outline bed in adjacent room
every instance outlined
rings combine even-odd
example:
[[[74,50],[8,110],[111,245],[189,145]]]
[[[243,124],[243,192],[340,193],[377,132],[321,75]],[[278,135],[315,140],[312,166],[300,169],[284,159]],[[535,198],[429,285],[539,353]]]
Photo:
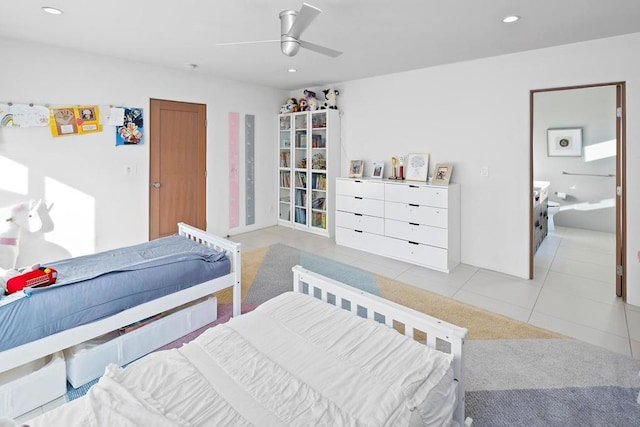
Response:
[[[200,299],[225,288],[233,288],[233,316],[240,315],[240,293],[241,261],[240,244],[215,236],[180,222],[177,234],[138,245],[47,264],[58,272],[58,280],[54,286],[25,290],[25,294],[12,297],[15,301],[0,305],[0,358],[0,376],[23,365],[161,313]]]
[[[374,425],[378,426],[421,425],[464,425],[464,340],[467,330],[431,317],[332,280],[296,266],[294,270],[294,292],[288,292],[264,303],[253,311],[210,329],[182,348],[153,353],[122,369],[112,365],[86,395],[29,421],[29,426],[104,425],[134,426],[139,425],[167,426],[172,425]]]

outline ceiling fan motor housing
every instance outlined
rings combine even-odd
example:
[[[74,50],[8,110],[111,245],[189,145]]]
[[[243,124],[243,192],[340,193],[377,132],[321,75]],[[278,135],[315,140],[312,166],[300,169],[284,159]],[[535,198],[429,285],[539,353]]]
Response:
[[[281,52],[287,56],[295,56],[298,52],[300,48],[300,44],[296,38],[288,34],[297,16],[298,12],[293,10],[284,10],[279,15],[281,22]]]

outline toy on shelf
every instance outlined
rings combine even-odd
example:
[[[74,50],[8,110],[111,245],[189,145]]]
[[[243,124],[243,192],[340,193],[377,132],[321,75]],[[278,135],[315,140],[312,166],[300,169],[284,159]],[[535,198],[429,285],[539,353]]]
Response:
[[[303,97],[304,98],[300,98],[298,102],[298,110],[302,112],[304,111],[308,111],[309,109],[309,107],[307,99]]]
[[[304,90],[304,95],[307,101],[309,111],[314,111],[319,110],[321,106],[320,102],[316,97],[316,93],[312,91],[306,90]]]
[[[294,98],[289,98],[285,104],[281,107],[280,112],[282,114],[298,112],[298,104],[296,99]]]
[[[337,106],[337,97],[339,94],[339,90],[325,89],[323,92],[325,96],[325,100],[323,103],[322,108],[325,109],[338,109]]]

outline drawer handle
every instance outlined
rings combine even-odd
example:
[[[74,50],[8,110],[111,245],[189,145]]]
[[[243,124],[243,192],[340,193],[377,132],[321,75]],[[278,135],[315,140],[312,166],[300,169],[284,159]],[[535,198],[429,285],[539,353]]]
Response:
[[[363,233],[363,231],[359,230],[353,230],[358,233]]]
[[[419,188],[419,186],[415,185],[409,185],[409,188]]]
[[[364,198],[357,196],[353,197],[358,200],[362,200]]]
[[[353,182],[357,183],[361,183],[363,181],[359,180],[356,180]]]
[[[419,226],[419,224],[418,223],[414,223],[410,222],[409,224],[413,226]]]
[[[409,204],[410,207],[419,207],[419,205],[417,204]]]
[[[419,245],[419,243],[411,241],[408,241],[409,244],[415,245]]]
[[[355,216],[360,216],[360,217],[364,215],[360,213],[354,213]]]

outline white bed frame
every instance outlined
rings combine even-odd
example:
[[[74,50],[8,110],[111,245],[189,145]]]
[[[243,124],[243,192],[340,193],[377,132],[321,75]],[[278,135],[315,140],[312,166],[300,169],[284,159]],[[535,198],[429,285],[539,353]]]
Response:
[[[0,352],[0,373],[22,365],[78,344],[136,322],[206,296],[226,288],[233,287],[233,317],[241,314],[241,255],[240,244],[207,233],[201,230],[183,223],[178,223],[178,234],[208,247],[219,251],[224,250],[231,261],[231,270],[229,274],[214,279],[139,305],[123,311],[109,317],[57,333],[29,343]]]
[[[298,265],[293,267],[293,283],[294,291],[310,295],[344,309],[343,301],[348,302],[349,310],[356,315],[359,308],[366,311],[367,318],[377,320],[383,315],[385,325],[393,328],[399,324],[404,326],[404,334],[411,338],[416,339],[414,335],[416,331],[426,333],[426,346],[439,350],[436,346],[438,341],[443,341],[449,344],[450,352],[454,357],[453,366],[455,379],[458,383],[457,391],[458,395],[457,406],[454,415],[454,420],[461,426],[471,426],[472,420],[464,416],[465,400],[464,373],[464,345],[467,329],[443,321],[385,299],[352,287],[310,271]]]

